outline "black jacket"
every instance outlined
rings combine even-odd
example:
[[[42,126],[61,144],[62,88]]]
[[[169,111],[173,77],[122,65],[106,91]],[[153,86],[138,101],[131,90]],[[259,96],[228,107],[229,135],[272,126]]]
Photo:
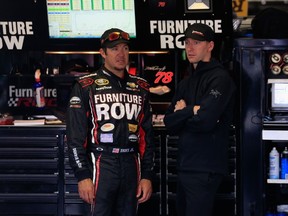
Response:
[[[151,179],[153,166],[154,152],[152,118],[151,108],[149,102],[149,84],[143,79],[130,75],[126,71],[124,79],[121,79],[103,67],[95,73],[84,76],[77,79],[72,90],[70,100],[67,111],[67,139],[70,163],[78,180],[79,181],[86,178],[92,177],[90,166],[91,162],[89,154],[94,151],[100,146],[108,146],[112,148],[124,148],[128,149],[133,147],[139,152],[141,164],[141,178]]]
[[[197,67],[193,74],[180,82],[172,101],[165,115],[164,122],[168,130],[179,135],[178,158],[178,170],[185,171],[189,171],[210,172],[224,174],[227,172],[227,164],[229,137],[229,130],[233,117],[235,85],[228,73],[219,62],[212,59],[210,63],[199,62]],[[180,99],[184,99],[187,105],[184,109],[174,112],[175,103]],[[193,107],[200,104],[200,109],[196,115],[193,114]]]

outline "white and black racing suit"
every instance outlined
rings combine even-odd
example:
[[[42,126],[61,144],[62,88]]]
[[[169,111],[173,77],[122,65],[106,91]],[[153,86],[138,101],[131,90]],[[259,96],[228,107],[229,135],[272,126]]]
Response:
[[[70,164],[78,181],[88,178],[93,179],[95,186],[95,197],[94,215],[135,215],[137,207],[136,191],[138,183],[140,179],[147,179],[152,180],[153,172],[154,147],[153,140],[152,114],[149,99],[149,85],[144,79],[130,75],[126,70],[124,80],[118,77],[103,67],[94,73],[77,78],[72,90],[69,104],[67,110],[67,139]]]

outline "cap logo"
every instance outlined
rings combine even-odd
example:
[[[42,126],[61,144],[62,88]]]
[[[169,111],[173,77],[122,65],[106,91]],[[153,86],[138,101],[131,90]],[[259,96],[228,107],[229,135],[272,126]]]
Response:
[[[201,32],[193,30],[192,33],[192,34],[196,34],[200,35],[204,37],[204,34]]]

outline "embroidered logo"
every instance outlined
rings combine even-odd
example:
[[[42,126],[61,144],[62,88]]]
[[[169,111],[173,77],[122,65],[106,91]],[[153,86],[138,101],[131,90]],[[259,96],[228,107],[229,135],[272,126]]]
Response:
[[[114,124],[111,123],[108,123],[104,124],[102,127],[101,125],[101,130],[105,132],[107,132],[111,131],[115,128]]]
[[[223,95],[217,90],[212,89],[209,94],[215,97],[216,98],[219,96]]]
[[[192,33],[193,34],[195,34],[203,36],[205,35],[201,32],[193,30]]]
[[[95,82],[97,85],[101,86],[109,84],[109,80],[101,78],[100,79],[96,79]]]

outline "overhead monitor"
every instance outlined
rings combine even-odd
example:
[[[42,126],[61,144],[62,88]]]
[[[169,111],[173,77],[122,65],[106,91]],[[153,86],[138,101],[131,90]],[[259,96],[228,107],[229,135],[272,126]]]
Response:
[[[119,28],[129,33],[131,38],[136,38],[136,28],[135,7],[134,0],[62,0],[46,0],[48,17],[49,33],[49,38],[55,39],[93,38],[100,38],[104,31],[110,28]]]

